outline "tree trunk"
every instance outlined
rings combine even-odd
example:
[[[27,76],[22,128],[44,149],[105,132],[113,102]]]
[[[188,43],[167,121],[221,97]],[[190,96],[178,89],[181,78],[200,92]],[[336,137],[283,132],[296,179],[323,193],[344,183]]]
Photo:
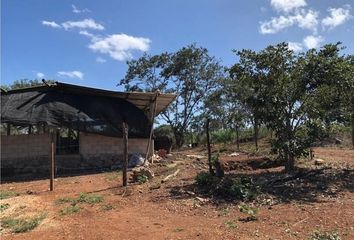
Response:
[[[352,136],[352,146],[354,150],[354,111],[351,116],[351,126],[352,130],[351,128],[352,132],[351,134]]]
[[[178,148],[179,148],[183,146],[184,142],[184,133],[183,133],[178,129],[174,128],[173,130],[176,142],[177,149]]]
[[[207,142],[208,156],[209,172],[210,174],[214,174],[212,167],[211,158],[211,148],[210,143],[209,126],[209,121],[211,120],[207,119],[206,122],[206,134]]]
[[[235,130],[236,132],[236,139],[237,151],[240,151],[239,140],[239,129],[237,126]]]
[[[254,139],[256,150],[257,152],[258,150],[258,131],[259,131],[258,127],[259,127],[258,121],[259,120],[255,119],[254,124]]]

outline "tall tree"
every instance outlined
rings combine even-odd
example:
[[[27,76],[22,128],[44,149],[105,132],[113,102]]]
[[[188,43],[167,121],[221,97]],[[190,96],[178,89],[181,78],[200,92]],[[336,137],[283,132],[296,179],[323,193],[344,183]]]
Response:
[[[192,118],[200,113],[203,105],[203,99],[214,90],[223,74],[222,68],[217,60],[209,55],[207,49],[193,45],[189,45],[174,53],[165,53],[153,56],[145,55],[142,58],[128,62],[128,70],[125,78],[120,81],[120,84],[125,86],[127,90],[154,91],[158,89],[162,92],[172,92],[177,94],[176,100],[163,114],[163,118],[171,127],[175,136],[177,146],[179,147],[183,145],[186,131]]]

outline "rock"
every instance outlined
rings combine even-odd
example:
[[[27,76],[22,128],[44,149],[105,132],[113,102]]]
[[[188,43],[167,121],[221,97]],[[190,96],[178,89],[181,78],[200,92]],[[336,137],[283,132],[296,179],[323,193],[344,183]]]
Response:
[[[233,157],[241,155],[240,154],[236,152],[232,153],[227,156]]]
[[[315,165],[322,165],[326,162],[322,159],[315,159],[314,161]]]
[[[133,170],[132,179],[135,183],[136,182],[139,180],[139,176],[145,176],[149,179],[152,179],[154,177],[154,173],[147,167],[139,167],[134,169]]]
[[[143,165],[145,158],[143,157],[139,154],[132,154],[132,155],[129,160],[128,165],[128,167],[132,167],[139,166]]]

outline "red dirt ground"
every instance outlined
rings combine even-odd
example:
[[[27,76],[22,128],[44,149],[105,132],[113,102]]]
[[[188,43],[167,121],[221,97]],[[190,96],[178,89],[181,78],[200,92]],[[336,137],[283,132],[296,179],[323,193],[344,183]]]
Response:
[[[354,190],[353,185],[354,151],[316,148],[314,156],[335,164],[344,159],[349,169],[345,170],[328,169],[319,177],[310,175],[309,179],[289,181],[288,185],[279,187],[280,191],[274,191],[278,186],[270,186],[265,198],[268,204],[261,205],[257,221],[243,222],[238,220],[246,216],[238,210],[238,202],[230,202],[217,200],[199,194],[194,183],[196,174],[207,169],[206,158],[186,157],[187,154],[205,154],[205,152],[192,150],[174,154],[171,160],[154,164],[152,168],[156,176],[152,181],[141,185],[132,183],[127,189],[122,188],[120,175],[115,179],[113,173],[106,173],[60,178],[55,181],[55,191],[48,192],[48,180],[2,184],[0,190],[20,193],[20,196],[1,200],[1,204],[8,203],[11,207],[1,213],[1,217],[31,216],[45,212],[48,216],[38,227],[28,233],[14,234],[3,228],[1,239],[142,239],[307,239],[315,230],[326,231],[337,231],[343,239],[354,239]],[[83,192],[101,194],[105,201],[93,205],[79,204],[81,210],[77,213],[61,216],[58,212],[69,204],[57,205],[55,200],[65,197],[74,197]],[[261,169],[254,169],[252,163],[249,168],[239,168],[234,163],[233,174],[243,174],[263,177],[267,175],[276,177],[283,172],[283,167],[271,166]],[[226,161],[239,162],[240,166],[246,166],[244,162],[254,158],[245,155],[233,157],[223,156]],[[161,179],[180,168],[179,174],[168,182],[161,184]],[[109,204],[114,208],[107,211],[102,210],[102,206]],[[312,183],[316,183],[313,189],[309,187]]]

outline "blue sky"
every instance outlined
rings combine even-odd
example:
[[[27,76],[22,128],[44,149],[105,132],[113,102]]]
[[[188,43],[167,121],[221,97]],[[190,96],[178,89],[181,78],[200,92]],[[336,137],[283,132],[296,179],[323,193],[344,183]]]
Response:
[[[191,43],[208,48],[211,54],[220,60],[224,65],[229,66],[237,60],[231,50],[245,48],[259,50],[269,45],[284,41],[289,42],[294,51],[302,51],[312,47],[317,48],[326,43],[341,41],[346,48],[345,53],[354,54],[354,0],[348,0],[257,0],[251,1],[217,0],[212,1],[204,0],[131,0],[127,1],[113,0],[92,1],[64,0],[1,0],[1,84],[9,84],[15,80],[23,78],[33,79],[38,78],[53,79],[69,83],[108,89],[121,90],[116,85],[124,76],[127,69],[126,60],[138,58],[144,53],[157,54],[167,51],[175,51]]]

